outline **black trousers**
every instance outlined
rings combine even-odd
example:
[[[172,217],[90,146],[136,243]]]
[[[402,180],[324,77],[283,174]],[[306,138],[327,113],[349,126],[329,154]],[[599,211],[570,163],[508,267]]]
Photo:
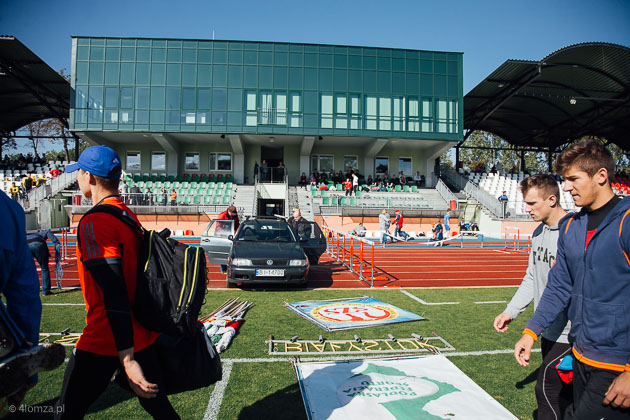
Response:
[[[66,419],[79,419],[83,418],[91,404],[104,392],[116,370],[122,367],[117,356],[104,356],[81,350],[75,348],[66,368],[61,394],[56,406],[64,407],[55,418]],[[149,382],[157,384],[160,390],[163,382],[162,374],[154,344],[134,354],[134,358],[141,366],[145,377]],[[155,419],[180,419],[170,403],[167,396],[161,392],[154,398],[147,399],[138,397],[141,406]]]
[[[563,411],[560,404],[561,397],[569,401],[572,399],[572,388],[571,384],[567,384],[562,381],[555,368],[558,362],[565,356],[571,353],[571,345],[566,343],[559,343],[554,341],[548,340],[543,337],[541,340],[541,346],[543,361],[538,374],[535,390],[538,408],[538,420],[561,420]]]
[[[573,366],[573,405],[568,407],[566,414],[565,419],[586,420],[596,419],[617,420],[628,420],[630,417],[630,409],[621,410],[610,405],[604,406],[602,402],[609,387],[615,378],[621,374],[620,372],[597,368],[585,364],[574,359]]]

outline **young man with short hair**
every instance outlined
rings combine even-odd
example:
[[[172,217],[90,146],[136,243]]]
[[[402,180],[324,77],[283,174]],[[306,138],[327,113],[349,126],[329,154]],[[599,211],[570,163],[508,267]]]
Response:
[[[559,314],[567,308],[572,327],[569,336],[574,357],[573,368],[573,386],[574,404],[566,411],[570,419],[627,419],[630,415],[630,219],[630,198],[621,199],[612,192],[610,179],[614,174],[615,164],[611,155],[601,143],[595,140],[587,140],[567,147],[557,158],[556,169],[565,179],[564,191],[570,192],[576,205],[583,209],[561,223],[556,262],[549,274],[547,286],[533,316],[528,322],[521,338],[516,344],[514,354],[518,363],[524,366],[528,365],[531,349],[538,336],[550,327]]]
[[[509,323],[523,313],[533,300],[535,309],[536,308],[546,286],[549,272],[556,259],[559,223],[566,213],[559,203],[560,192],[556,180],[549,175],[538,174],[525,179],[519,184],[526,205],[525,210],[535,222],[541,222],[532,235],[532,251],[530,252],[527,270],[521,284],[504,311],[494,319],[494,327],[499,333],[507,332]],[[561,396],[571,401],[571,387],[563,382],[555,369],[556,364],[565,356],[570,353],[571,347],[568,341],[570,326],[567,322],[567,314],[563,311],[543,334],[541,343],[543,362],[539,370],[535,389],[538,408],[538,420],[553,420],[562,418],[562,411],[560,403]]]
[[[379,228],[381,232],[381,243],[386,246],[387,241],[387,237],[389,233],[388,231],[391,224],[391,218],[386,209],[383,209],[379,217]]]
[[[82,418],[90,406],[106,388],[115,372],[120,369],[126,374],[131,388],[137,396],[142,407],[155,418],[179,418],[165,394],[159,390],[163,380],[156,348],[154,344],[159,334],[145,329],[135,318],[131,310],[135,297],[138,255],[142,241],[140,233],[119,219],[107,213],[92,213],[84,216],[79,223],[77,231],[77,267],[87,311],[86,326],[74,349],[67,367],[59,401],[61,418]],[[105,146],[94,146],[86,149],[75,164],[67,165],[66,172],[78,171],[77,181],[84,196],[91,199],[94,206],[109,205],[123,210],[139,224],[136,216],[124,203],[118,193],[121,170],[121,162],[115,151]]]
[[[452,210],[448,209],[447,210],[444,216],[444,225],[445,237],[448,238],[450,234],[450,216],[451,218],[450,211]]]

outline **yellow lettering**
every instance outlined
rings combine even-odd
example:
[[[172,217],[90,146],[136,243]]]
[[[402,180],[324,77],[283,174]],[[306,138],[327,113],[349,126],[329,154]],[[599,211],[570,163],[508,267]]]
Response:
[[[365,351],[370,351],[376,348],[376,350],[380,349],[379,344],[378,342],[369,340],[371,341],[363,341]],[[368,343],[370,343],[369,347],[368,344]]]
[[[334,351],[340,350],[342,346],[341,346],[338,341],[337,343],[329,342],[331,349],[331,351],[336,352]],[[334,347],[337,346],[336,348]]]
[[[409,340],[402,340],[400,339],[396,342],[398,342],[398,344],[401,348],[402,349],[410,349],[402,345],[403,342],[407,343],[410,343],[413,347],[413,349],[419,349],[419,348],[413,341]]]
[[[383,341],[389,348],[390,350],[394,350],[393,348],[388,341]]]
[[[355,349],[358,351],[362,351],[364,350],[354,344],[354,342],[350,341],[348,341],[349,346],[348,351]]]
[[[314,342],[310,342],[310,343],[318,352],[322,352],[324,351],[325,343],[318,344]]]
[[[284,342],[285,352],[290,352],[288,351],[295,352],[302,352],[302,343],[300,342]]]

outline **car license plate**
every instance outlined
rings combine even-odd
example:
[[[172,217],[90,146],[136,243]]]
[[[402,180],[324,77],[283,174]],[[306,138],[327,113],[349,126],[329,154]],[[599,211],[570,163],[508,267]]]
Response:
[[[256,272],[256,276],[271,277],[280,277],[284,276],[284,270],[282,269],[257,269]]]

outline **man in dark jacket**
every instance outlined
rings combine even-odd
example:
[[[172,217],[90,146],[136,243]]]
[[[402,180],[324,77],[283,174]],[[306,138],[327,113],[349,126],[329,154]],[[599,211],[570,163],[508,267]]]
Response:
[[[217,219],[222,220],[232,220],[234,225],[234,232],[236,232],[239,226],[239,219],[235,205],[230,205],[226,210],[220,213],[217,217]],[[227,265],[221,264],[220,269],[223,274],[227,269]]]
[[[61,243],[56,236],[49,230],[42,230],[31,234],[27,235],[28,246],[32,255],[37,261],[41,268],[42,294],[47,295],[51,294],[51,289],[49,265],[49,259],[50,255],[48,247],[46,243],[47,239],[51,240],[54,245]]]
[[[530,351],[539,335],[551,325],[566,307],[572,325],[568,341],[572,343],[573,363],[573,384],[574,404],[566,411],[570,419],[627,419],[630,415],[630,294],[630,215],[630,198],[621,199],[612,192],[610,177],[614,176],[615,163],[611,155],[602,144],[595,140],[587,140],[570,146],[557,157],[556,170],[565,177],[564,191],[570,192],[576,205],[583,209],[561,223],[555,264],[549,273],[548,282],[534,315],[528,322],[521,338],[516,344],[514,354],[518,363],[524,366],[529,365]]]

